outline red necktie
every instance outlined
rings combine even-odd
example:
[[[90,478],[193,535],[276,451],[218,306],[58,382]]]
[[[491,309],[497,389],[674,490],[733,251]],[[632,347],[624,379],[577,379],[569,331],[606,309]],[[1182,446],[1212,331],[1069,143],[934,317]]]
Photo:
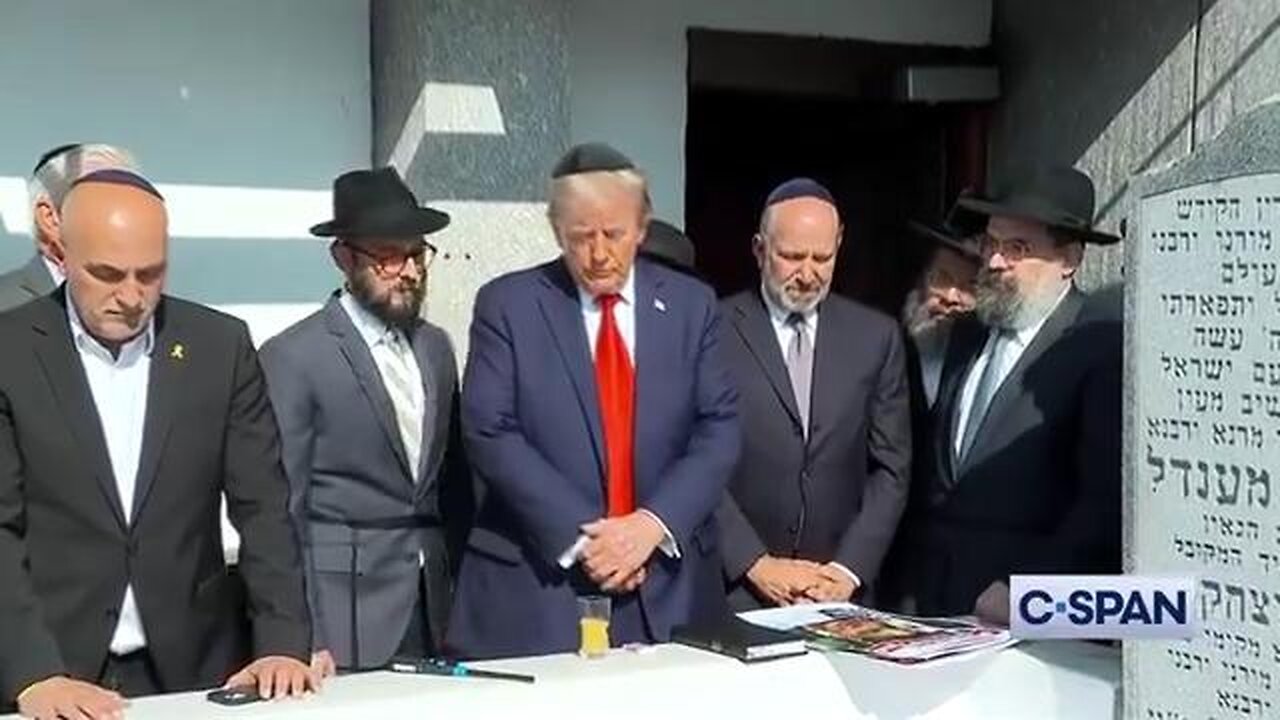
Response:
[[[608,294],[596,298],[601,310],[601,321],[596,343],[595,368],[607,458],[606,467],[607,517],[614,517],[629,514],[634,511],[634,421],[635,391],[634,372],[627,348],[618,329],[613,310],[621,297],[616,294]]]

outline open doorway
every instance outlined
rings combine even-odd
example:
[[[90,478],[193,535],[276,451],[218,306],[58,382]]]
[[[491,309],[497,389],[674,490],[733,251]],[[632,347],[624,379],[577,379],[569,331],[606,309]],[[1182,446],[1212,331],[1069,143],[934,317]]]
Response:
[[[986,51],[887,45],[873,43],[694,30],[690,32],[688,119],[686,131],[686,230],[697,246],[699,269],[721,295],[745,289],[758,281],[750,246],[764,198],[776,184],[794,176],[810,176],[826,185],[837,198],[845,225],[845,239],[833,283],[833,290],[895,315],[925,257],[925,249],[904,231],[907,219],[937,219],[963,186],[981,184],[985,167],[985,109],[977,105],[908,103],[895,98],[895,81],[908,65],[924,63],[983,63]]]

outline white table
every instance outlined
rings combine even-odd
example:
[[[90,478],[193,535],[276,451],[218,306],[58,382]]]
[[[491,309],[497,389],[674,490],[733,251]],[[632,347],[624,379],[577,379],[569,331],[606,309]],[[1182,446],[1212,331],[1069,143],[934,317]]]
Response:
[[[530,685],[505,681],[406,675],[382,672],[332,678],[319,696],[226,708],[207,702],[202,692],[135,699],[125,713],[128,720],[198,720],[216,718],[323,720],[392,718],[479,719],[511,717],[598,718],[682,718],[698,713],[709,719],[722,717],[723,703],[746,708],[748,717],[785,718],[797,698],[802,709],[821,717],[848,717],[852,708],[839,676],[820,655],[810,655],[767,666],[744,666],[734,660],[671,644],[639,653],[619,650],[600,660],[584,660],[572,654],[477,663],[473,666],[535,674],[537,683]]]
[[[898,667],[850,655],[815,654],[752,665],[672,644],[637,652],[617,650],[605,659],[588,661],[569,655],[484,662],[474,666],[534,674],[538,681],[533,685],[497,681],[403,675],[380,672],[331,679],[322,694],[304,699],[227,708],[207,703],[202,692],[135,699],[125,715],[130,720],[198,720],[214,718],[335,720],[339,718],[440,718],[547,717],[610,720],[614,718],[789,718],[1086,718],[1098,720],[1117,715],[1121,663],[1118,652],[1081,643],[1061,642],[1023,646],[932,666]]]
[[[1021,644],[1011,648],[917,666],[897,666],[852,654],[836,653],[825,655],[840,676],[857,711],[850,717],[883,719],[896,718],[944,719],[977,718],[1102,720],[1121,717],[1120,706],[1121,663],[1119,649],[1080,642],[1059,641]]]

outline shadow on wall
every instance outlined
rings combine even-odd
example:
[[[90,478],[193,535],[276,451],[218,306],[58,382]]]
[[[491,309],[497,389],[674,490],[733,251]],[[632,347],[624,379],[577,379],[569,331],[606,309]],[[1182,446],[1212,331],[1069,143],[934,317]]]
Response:
[[[1183,157],[1231,119],[1271,92],[1277,63],[1276,32],[1280,25],[1280,3],[1237,0],[1084,1],[1072,5],[995,1],[995,40],[1002,67],[1004,97],[997,109],[992,135],[991,174],[997,182],[1014,174],[1013,169],[1028,162],[1055,162],[1080,166],[1092,175],[1098,192],[1096,216],[1100,225],[1113,230],[1135,210],[1130,181],[1134,176]],[[1123,252],[1117,247],[1090,253],[1080,276],[1084,287],[1095,287],[1120,278]]]
[[[1188,130],[1200,113],[1216,99],[1223,90],[1241,71],[1280,27],[1280,14],[1277,14],[1248,44],[1243,50],[1211,85],[1197,92],[1202,93],[1193,106],[1161,140],[1132,170],[1132,174],[1138,174],[1150,168],[1155,160],[1165,153],[1184,131]],[[1129,189],[1129,182],[1125,181],[1105,198],[1101,200],[1097,211],[1099,216],[1107,216]]]
[[[1077,161],[1147,82],[1215,0],[1083,0],[1073,3],[1029,3],[1018,0],[995,0],[993,41],[1000,61],[1003,96],[994,119],[991,168],[993,180],[1006,179],[1009,171],[1028,161],[1071,164]]]

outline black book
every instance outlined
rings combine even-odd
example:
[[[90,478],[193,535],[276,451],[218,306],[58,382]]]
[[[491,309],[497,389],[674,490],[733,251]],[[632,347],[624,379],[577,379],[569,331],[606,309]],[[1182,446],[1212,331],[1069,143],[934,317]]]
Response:
[[[804,654],[807,650],[803,636],[799,633],[776,630],[752,624],[733,615],[728,615],[718,622],[686,625],[673,629],[672,638],[674,642],[736,658],[744,662],[749,662]]]

